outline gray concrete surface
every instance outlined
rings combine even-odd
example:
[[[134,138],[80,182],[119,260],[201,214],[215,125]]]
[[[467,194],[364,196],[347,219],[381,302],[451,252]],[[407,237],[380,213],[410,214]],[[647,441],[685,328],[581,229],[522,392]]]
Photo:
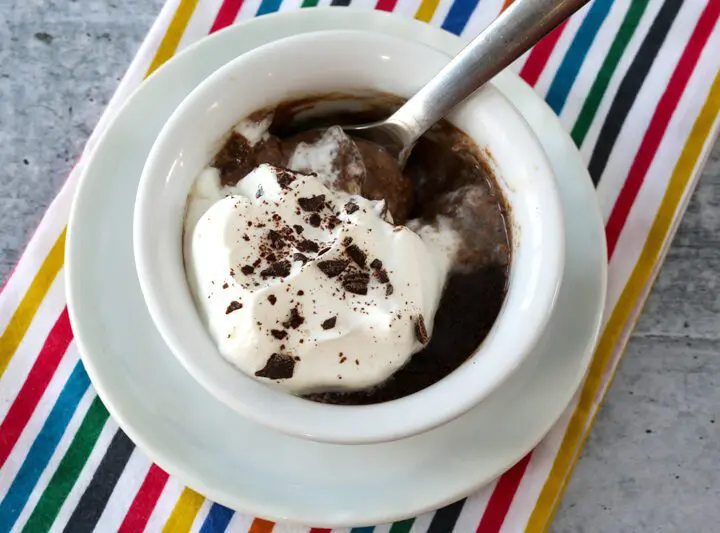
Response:
[[[708,165],[638,326],[551,528],[555,533],[688,532],[718,531],[720,516],[720,294],[720,149],[718,144]],[[0,0],[0,221],[0,280],[4,280],[70,169],[160,7],[162,0]]]

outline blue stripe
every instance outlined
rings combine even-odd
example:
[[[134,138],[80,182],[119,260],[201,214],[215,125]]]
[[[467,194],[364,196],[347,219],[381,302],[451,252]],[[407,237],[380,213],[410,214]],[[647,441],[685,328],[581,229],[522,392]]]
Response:
[[[579,71],[600,28],[609,13],[613,0],[594,0],[562,61],[555,75],[546,97],[547,102],[556,114],[560,114],[565,104],[570,91],[578,75]]]
[[[211,508],[201,528],[200,533],[223,533],[226,529],[235,511],[216,503],[214,503]]]
[[[452,5],[442,25],[442,28],[459,36],[463,31],[468,21],[478,4],[480,0],[455,0]]]
[[[281,5],[282,0],[262,0],[261,4],[256,12],[256,16],[260,16],[278,11]]]
[[[351,532],[349,533],[373,533],[374,529],[375,529],[374,526],[369,526],[367,527],[362,527],[352,528]]]
[[[81,362],[78,362],[70,375],[49,415],[30,448],[23,462],[8,491],[0,504],[0,532],[4,533],[10,531],[27,502],[37,483],[39,478],[47,466],[77,408],[78,404],[90,385],[89,379]]]

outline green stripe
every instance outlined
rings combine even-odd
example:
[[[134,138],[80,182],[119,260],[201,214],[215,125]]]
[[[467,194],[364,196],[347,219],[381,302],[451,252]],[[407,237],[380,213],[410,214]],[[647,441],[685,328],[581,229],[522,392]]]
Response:
[[[596,114],[602,99],[609,85],[610,81],[629,42],[633,35],[648,4],[649,0],[633,0],[613,41],[583,105],[577,120],[571,132],[571,136],[578,147],[582,145]]]
[[[108,412],[97,395],[89,408],[79,428],[58,467],[24,527],[22,532],[44,532],[49,530],[55,520],[60,509],[72,488],[75,484],[109,416]]]
[[[414,518],[410,518],[399,522],[395,522],[390,529],[389,533],[408,533],[412,527],[415,520]]]
[[[319,0],[303,0],[302,4],[301,5],[302,8],[313,7],[317,6],[319,2]]]

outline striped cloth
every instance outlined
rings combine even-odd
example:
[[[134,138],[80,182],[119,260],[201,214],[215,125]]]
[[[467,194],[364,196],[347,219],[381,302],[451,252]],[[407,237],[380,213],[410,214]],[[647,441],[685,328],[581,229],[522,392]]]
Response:
[[[718,130],[720,102],[720,0],[595,0],[519,60],[513,68],[548,101],[573,137],[589,167],[604,214],[610,256],[608,302],[601,339],[582,390],[543,442],[509,471],[479,493],[437,511],[397,523],[342,531],[356,533],[543,531],[547,528],[618,362],[629,335]],[[307,532],[309,528],[276,524],[235,513],[186,488],[150,461],[119,429],[94,391],[79,359],[68,318],[62,273],[65,226],[82,159],[49,210],[0,296],[0,531],[189,531]],[[178,51],[211,32],[260,14],[327,4],[329,0],[170,0],[162,11],[90,141],[88,150],[131,90],[147,75]],[[510,0],[331,0],[332,5],[391,11],[427,22],[464,37],[472,37],[506,7]]]

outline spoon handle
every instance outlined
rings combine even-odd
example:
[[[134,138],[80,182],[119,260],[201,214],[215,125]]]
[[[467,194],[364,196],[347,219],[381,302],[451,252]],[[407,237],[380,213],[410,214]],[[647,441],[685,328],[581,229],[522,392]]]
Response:
[[[464,100],[581,7],[589,0],[517,0],[473,40],[426,85],[391,116],[388,121],[399,127],[408,138],[403,139],[406,146],[412,145],[420,136],[458,104]]]

